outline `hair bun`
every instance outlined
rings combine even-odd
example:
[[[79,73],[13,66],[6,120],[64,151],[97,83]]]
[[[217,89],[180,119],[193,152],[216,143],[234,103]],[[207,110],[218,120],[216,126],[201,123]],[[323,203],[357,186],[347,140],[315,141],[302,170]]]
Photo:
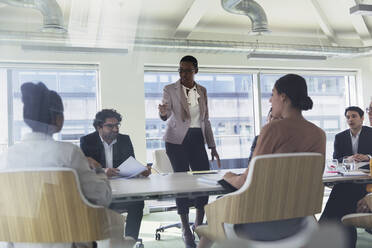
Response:
[[[299,106],[301,110],[307,110],[312,109],[313,105],[313,103],[312,99],[308,96],[305,97],[300,101]]]

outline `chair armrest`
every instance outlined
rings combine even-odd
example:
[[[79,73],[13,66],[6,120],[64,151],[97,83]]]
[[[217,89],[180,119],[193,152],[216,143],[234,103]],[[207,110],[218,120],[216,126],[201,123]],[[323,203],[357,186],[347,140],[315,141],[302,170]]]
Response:
[[[366,195],[365,198],[367,204],[371,212],[372,210],[372,193],[370,193]]]
[[[371,229],[372,227],[372,214],[370,213],[356,213],[354,214],[349,214],[342,217],[342,221],[345,225],[349,225],[357,227]]]

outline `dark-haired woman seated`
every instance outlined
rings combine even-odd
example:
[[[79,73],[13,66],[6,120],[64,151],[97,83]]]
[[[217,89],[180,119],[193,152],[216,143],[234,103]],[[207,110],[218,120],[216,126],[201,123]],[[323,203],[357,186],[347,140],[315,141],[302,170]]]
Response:
[[[49,90],[43,83],[24,83],[21,88],[23,107],[23,115],[25,123],[32,129],[32,132],[25,135],[21,142],[10,147],[0,158],[0,165],[1,169],[12,169],[54,167],[68,167],[76,170],[78,175],[81,188],[84,195],[89,201],[97,205],[108,206],[111,201],[111,189],[108,180],[103,176],[98,177],[94,171],[90,169],[87,160],[79,147],[70,143],[55,141],[52,136],[54,133],[58,133],[62,129],[64,121],[63,109],[63,104],[60,96],[54,91]],[[25,247],[59,247],[88,247],[92,244],[65,244],[67,243],[38,244],[14,243],[7,246],[12,248]]]
[[[259,136],[258,142],[253,154],[253,157],[266,154],[302,152],[313,152],[325,154],[326,138],[324,131],[315,125],[305,119],[302,115],[302,111],[311,109],[313,105],[312,99],[308,96],[307,87],[305,79],[298,75],[292,74],[288,74],[277,80],[274,86],[270,100],[272,107],[272,115],[277,118],[281,117],[282,119],[271,122],[263,127]],[[302,224],[303,218],[298,218],[281,221],[277,221],[260,223],[251,223],[235,225],[234,228],[236,233],[239,237],[253,240],[266,241],[270,241],[279,240],[294,235],[300,228]],[[230,172],[225,174],[224,179],[237,189],[242,187],[247,177],[249,168],[241,176]],[[204,237],[202,237],[198,247],[210,247],[212,243]]]

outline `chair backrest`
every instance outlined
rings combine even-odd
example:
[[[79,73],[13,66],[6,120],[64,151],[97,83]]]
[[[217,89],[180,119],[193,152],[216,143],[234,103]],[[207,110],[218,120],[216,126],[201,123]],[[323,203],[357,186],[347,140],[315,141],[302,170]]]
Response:
[[[277,154],[258,156],[253,159],[249,168],[249,172],[245,183],[242,188],[235,192],[225,196],[229,198],[226,202],[228,211],[224,211],[225,217],[225,223],[235,224],[261,222],[287,219],[308,216],[312,215],[321,211],[324,189],[322,178],[324,167],[324,156],[317,153],[289,153],[287,154]]]
[[[26,170],[4,171],[0,172],[0,241],[11,242],[43,243],[62,242],[70,243],[73,242],[86,242],[107,239],[109,235],[107,228],[108,224],[107,216],[104,208],[89,203],[82,194],[78,180],[77,174],[74,170],[65,168],[44,168],[39,170]]]
[[[171,163],[164,149],[159,149],[161,150],[154,150],[153,153],[153,160],[154,162],[152,167],[160,173],[172,173],[173,171],[173,167],[172,169]]]

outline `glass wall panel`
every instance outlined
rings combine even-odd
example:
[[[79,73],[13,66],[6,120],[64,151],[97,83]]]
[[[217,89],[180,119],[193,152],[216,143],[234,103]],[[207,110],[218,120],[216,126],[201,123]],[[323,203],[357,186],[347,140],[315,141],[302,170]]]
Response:
[[[252,74],[218,73],[198,73],[195,78],[196,82],[206,87],[208,96],[209,115],[218,151],[221,158],[225,160],[232,159],[248,158],[250,151],[249,149],[254,135],[253,104],[252,85]],[[145,72],[144,78],[145,86],[146,127],[147,162],[152,162],[152,151],[158,149],[164,149],[164,143],[162,139],[165,132],[166,123],[159,118],[158,111],[158,105],[161,101],[164,86],[178,80],[178,73],[152,72]]]

